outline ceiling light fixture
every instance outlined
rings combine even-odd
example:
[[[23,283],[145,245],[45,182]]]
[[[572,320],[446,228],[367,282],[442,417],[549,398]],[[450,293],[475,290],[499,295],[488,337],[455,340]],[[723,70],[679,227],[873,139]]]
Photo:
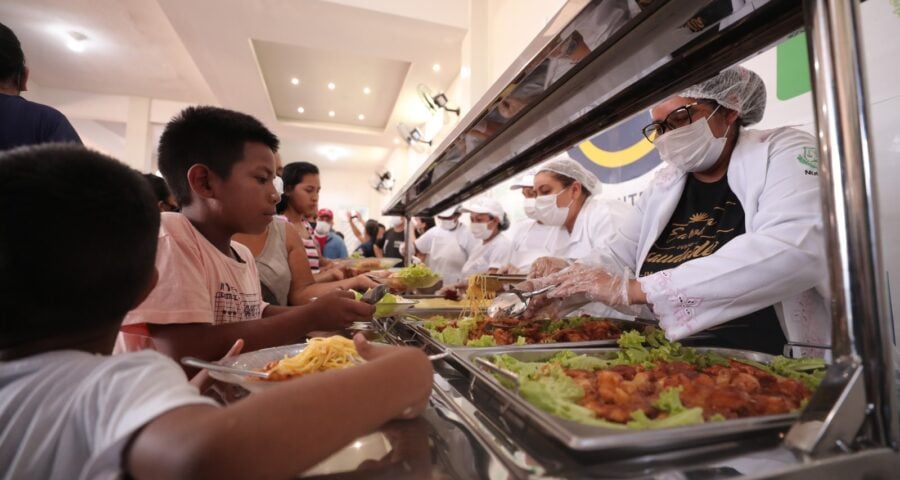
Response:
[[[294,78],[291,78],[291,84],[295,86],[297,86],[300,84],[300,80],[296,77],[292,77]]]
[[[302,107],[298,107],[297,110],[298,113],[303,114],[305,111],[304,107],[300,106]]]
[[[365,95],[369,95],[371,93],[371,89],[367,86],[363,88],[363,92]]]
[[[329,111],[328,114],[329,117],[335,117],[335,111]]]
[[[470,67],[466,66],[462,66],[460,72],[460,76],[463,78],[469,78],[471,75],[471,71]]]
[[[438,72],[442,69],[441,68],[440,64],[435,63],[432,67],[432,68],[434,72]]]
[[[88,36],[76,31],[69,31],[67,40],[66,45],[69,49],[75,52],[82,53],[85,49],[85,44]]]
[[[365,115],[361,114],[359,114],[357,118],[361,121],[364,120],[365,120]]]
[[[335,90],[336,86],[333,82],[329,82],[327,85],[327,88],[330,90]]]
[[[397,145],[400,143],[400,139],[398,138],[394,138],[393,141],[394,144]]]

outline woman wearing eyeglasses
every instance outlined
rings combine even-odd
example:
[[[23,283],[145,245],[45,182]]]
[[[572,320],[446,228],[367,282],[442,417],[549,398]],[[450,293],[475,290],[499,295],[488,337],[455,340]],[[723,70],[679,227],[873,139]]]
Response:
[[[761,120],[766,102],[765,85],[756,73],[735,66],[710,79],[664,101],[650,109],[653,122],[643,130],[668,166],[660,171],[637,205],[640,214],[630,217],[620,233],[596,259],[603,267],[576,265],[532,282],[530,286],[559,285],[546,298],[553,304],[580,293],[590,300],[656,317],[670,339],[677,340],[711,328],[718,344],[780,354],[786,342],[819,345],[829,345],[830,327],[823,286],[827,276],[820,210],[817,149],[813,136],[795,129],[752,130],[743,128]]]

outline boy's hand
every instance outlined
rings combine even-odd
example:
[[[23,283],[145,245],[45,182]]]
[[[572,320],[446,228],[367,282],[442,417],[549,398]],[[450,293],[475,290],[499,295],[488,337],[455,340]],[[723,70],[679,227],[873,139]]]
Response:
[[[354,344],[361,357],[367,361],[374,361],[378,359],[395,355],[400,355],[409,357],[407,362],[424,362],[428,371],[431,372],[431,367],[430,362],[422,351],[413,347],[403,347],[393,346],[373,345],[365,339],[362,333],[357,333],[353,338]],[[414,418],[420,415],[426,407],[430,396],[430,391],[422,398],[418,399],[398,416],[405,419]],[[430,383],[430,375],[425,378],[426,382]]]
[[[345,290],[329,293],[308,304],[304,309],[310,321],[320,330],[338,330],[343,329],[358,321],[370,321],[375,311],[375,306],[356,301],[352,292]]]
[[[188,381],[197,388],[201,394],[207,390],[213,383],[213,380],[211,379],[207,370],[203,369]],[[238,339],[229,350],[222,358],[223,359],[240,354],[244,345],[243,339]]]

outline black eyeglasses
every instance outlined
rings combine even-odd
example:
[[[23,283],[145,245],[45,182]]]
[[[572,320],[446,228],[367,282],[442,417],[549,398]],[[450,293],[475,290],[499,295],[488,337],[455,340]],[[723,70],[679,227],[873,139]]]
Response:
[[[691,108],[705,102],[694,102],[675,109],[667,115],[663,122],[654,122],[642,128],[643,135],[649,142],[653,143],[655,139],[667,132],[667,131],[672,130],[688,125],[692,123],[692,113]]]

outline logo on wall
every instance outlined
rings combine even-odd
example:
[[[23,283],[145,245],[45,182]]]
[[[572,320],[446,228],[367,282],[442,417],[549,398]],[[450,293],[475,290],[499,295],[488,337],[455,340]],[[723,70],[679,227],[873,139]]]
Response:
[[[622,183],[642,176],[652,170],[662,162],[659,155],[652,143],[646,140],[641,133],[642,128],[651,122],[649,112],[642,112],[610,130],[606,131],[576,145],[568,150],[568,154],[595,174],[603,183],[610,184]]]

